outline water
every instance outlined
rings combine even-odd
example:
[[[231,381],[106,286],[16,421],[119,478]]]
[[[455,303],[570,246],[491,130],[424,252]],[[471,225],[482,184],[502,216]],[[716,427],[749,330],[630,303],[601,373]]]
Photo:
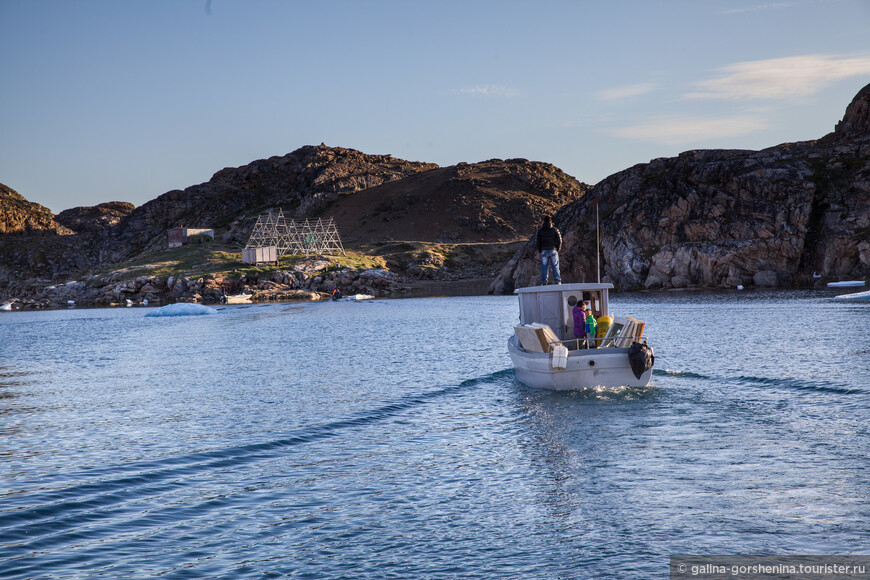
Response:
[[[870,537],[870,305],[833,301],[831,292],[615,295],[613,309],[645,320],[658,363],[650,386],[559,393],[529,389],[515,380],[505,346],[518,315],[515,297],[467,297],[222,307],[213,317],[146,318],[144,309],[72,310],[0,314],[0,578],[269,578],[666,578],[670,553],[867,554]]]

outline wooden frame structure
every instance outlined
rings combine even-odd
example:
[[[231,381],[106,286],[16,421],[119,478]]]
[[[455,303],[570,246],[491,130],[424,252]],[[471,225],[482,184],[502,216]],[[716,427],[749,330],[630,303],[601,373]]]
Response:
[[[335,255],[339,253],[346,255],[338,230],[333,218],[312,220],[286,220],[281,209],[277,214],[268,213],[259,216],[245,247],[250,248],[276,246],[279,257],[286,254],[323,255]]]

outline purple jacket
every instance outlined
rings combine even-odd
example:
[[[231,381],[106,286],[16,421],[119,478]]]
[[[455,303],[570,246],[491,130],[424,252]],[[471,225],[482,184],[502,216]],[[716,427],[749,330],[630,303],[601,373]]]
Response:
[[[578,306],[573,306],[572,313],[574,324],[574,335],[578,338],[586,338],[586,330],[585,326],[586,316],[584,310]]]

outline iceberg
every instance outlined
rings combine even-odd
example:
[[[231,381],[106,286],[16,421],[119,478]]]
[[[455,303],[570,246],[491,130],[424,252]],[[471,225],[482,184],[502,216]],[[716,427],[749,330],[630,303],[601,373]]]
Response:
[[[159,317],[188,316],[214,314],[218,312],[213,308],[199,304],[189,303],[177,303],[161,307],[148,312],[145,317]]]
[[[839,295],[834,297],[835,299],[844,300],[861,300],[870,301],[870,291]]]

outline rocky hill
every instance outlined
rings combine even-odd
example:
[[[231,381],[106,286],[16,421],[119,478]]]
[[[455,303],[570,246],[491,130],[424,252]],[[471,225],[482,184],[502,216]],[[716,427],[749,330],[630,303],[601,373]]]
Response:
[[[29,201],[12,189],[0,183],[0,234],[46,234],[73,233],[56,222],[50,210],[41,205]]]
[[[227,168],[217,172],[208,182],[168,192],[137,208],[113,230],[110,240],[103,248],[108,260],[119,261],[143,250],[165,244],[165,231],[175,226],[208,227],[222,230],[226,241],[245,242],[252,222],[251,216],[259,212],[283,206],[294,217],[308,217],[320,211],[339,196],[394,181],[438,167],[433,164],[406,161],[387,155],[367,155],[355,150],[321,145],[303,147],[284,156],[255,161],[237,168]]]
[[[590,188],[550,164],[519,159],[493,160],[434,169],[361,191],[330,206],[323,216],[334,218],[343,238],[351,243],[391,240],[421,240],[446,243],[491,242],[524,239],[533,231],[544,215],[551,215],[562,206],[581,197]]]
[[[44,239],[37,241],[17,235],[0,235],[0,285],[14,283],[20,295],[31,294],[30,286],[84,277],[94,272],[166,249],[168,229],[178,226],[215,228],[220,251],[238,250],[246,242],[258,214],[282,208],[288,217],[335,217],[345,244],[366,246],[361,252],[378,252],[373,243],[400,239],[428,243],[514,242],[528,237],[541,217],[582,196],[590,188],[551,165],[519,159],[490,161],[441,168],[434,164],[406,161],[387,155],[367,155],[355,150],[322,146],[305,146],[289,154],[218,171],[208,182],[166,193],[137,208],[121,201],[67,210],[56,216],[9,190],[8,198],[28,209],[27,220],[18,216],[14,221],[16,230],[42,232]],[[494,275],[495,263],[500,263],[506,246],[457,254],[454,260],[443,247],[432,253],[418,243],[380,248],[390,255],[386,262],[405,274],[410,268],[429,281]],[[450,273],[438,270],[445,261],[455,265]]]
[[[561,254],[563,281],[594,281],[596,259],[595,206],[600,217],[602,278],[624,289],[663,289],[692,287],[787,286],[812,284],[814,272],[822,281],[845,278],[867,278],[870,274],[870,84],[857,94],[833,132],[818,140],[784,144],[759,151],[733,150],[699,150],[640,164],[606,178],[581,199],[562,208],[554,219],[566,239]],[[507,293],[518,287],[539,284],[539,260],[531,241],[510,260],[490,287],[492,293]]]

